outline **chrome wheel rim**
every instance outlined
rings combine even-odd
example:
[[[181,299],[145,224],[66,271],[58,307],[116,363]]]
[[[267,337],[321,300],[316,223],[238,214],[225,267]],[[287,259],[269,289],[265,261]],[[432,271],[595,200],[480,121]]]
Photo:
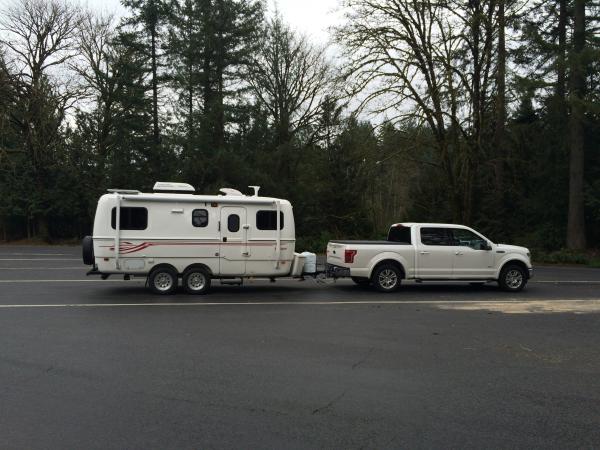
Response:
[[[165,272],[161,272],[155,276],[154,280],[154,284],[156,288],[160,291],[167,291],[172,288],[173,284],[173,278],[170,274]]]
[[[205,287],[206,283],[206,279],[205,275],[199,272],[192,272],[187,278],[187,283],[188,287],[192,290],[201,290]]]
[[[385,269],[379,273],[378,280],[380,285],[385,289],[392,289],[397,285],[398,281],[398,276],[396,272],[390,269]]]
[[[520,271],[515,269],[510,269],[507,273],[505,277],[505,282],[508,287],[514,289],[518,288],[522,285],[523,281],[523,275]]]

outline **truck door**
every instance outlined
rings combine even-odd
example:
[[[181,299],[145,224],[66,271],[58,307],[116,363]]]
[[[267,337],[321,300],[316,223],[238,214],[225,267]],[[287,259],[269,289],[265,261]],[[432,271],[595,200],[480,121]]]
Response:
[[[221,208],[220,221],[221,242],[219,255],[220,265],[220,275],[241,276],[246,274],[247,246],[246,209],[242,207],[227,206]]]
[[[453,278],[461,279],[472,278],[489,278],[494,276],[494,253],[486,249],[488,242],[482,237],[469,230],[460,228],[452,228],[451,231],[455,245],[454,249]]]
[[[420,227],[418,231],[418,241],[416,247],[416,278],[427,279],[447,279],[452,278],[454,251],[453,243],[448,228],[435,227]]]

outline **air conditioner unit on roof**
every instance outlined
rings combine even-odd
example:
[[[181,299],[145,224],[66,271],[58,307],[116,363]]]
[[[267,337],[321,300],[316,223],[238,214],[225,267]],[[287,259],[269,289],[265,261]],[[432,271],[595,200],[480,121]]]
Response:
[[[195,191],[194,187],[189,184],[185,183],[171,182],[156,182],[152,190],[160,192],[162,191],[173,192],[193,192]]]

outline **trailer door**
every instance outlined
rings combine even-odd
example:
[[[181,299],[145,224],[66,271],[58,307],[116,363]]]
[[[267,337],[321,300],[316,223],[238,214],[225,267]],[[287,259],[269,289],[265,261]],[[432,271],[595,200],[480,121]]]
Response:
[[[226,206],[221,208],[220,223],[221,240],[219,256],[220,264],[220,275],[240,276],[245,275],[246,271],[247,249],[247,234],[246,209],[242,207]]]

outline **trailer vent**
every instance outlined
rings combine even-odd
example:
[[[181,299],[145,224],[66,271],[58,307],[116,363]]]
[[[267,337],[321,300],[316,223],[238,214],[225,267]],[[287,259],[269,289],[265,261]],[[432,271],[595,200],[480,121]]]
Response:
[[[189,184],[185,183],[171,182],[156,182],[153,188],[154,192],[186,192],[186,193],[195,191],[194,187]]]
[[[225,195],[239,196],[243,196],[243,194],[238,190],[230,188],[221,188],[220,191],[222,193]]]

